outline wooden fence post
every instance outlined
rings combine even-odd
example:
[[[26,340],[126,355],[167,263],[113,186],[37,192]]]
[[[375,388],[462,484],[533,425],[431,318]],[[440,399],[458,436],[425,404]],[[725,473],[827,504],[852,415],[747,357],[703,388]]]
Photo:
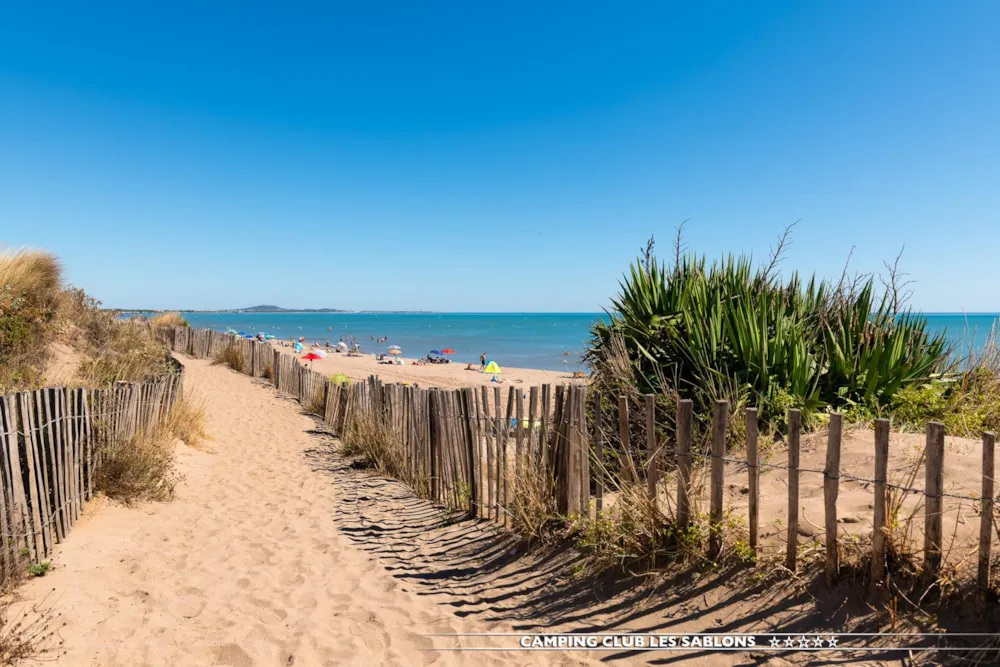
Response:
[[[578,426],[576,458],[577,458],[577,492],[579,496],[580,512],[583,518],[589,520],[590,516],[590,441],[586,415],[587,391],[585,386],[578,386],[577,391],[577,398]]]
[[[599,391],[595,390],[592,395],[594,419],[595,463],[595,515],[597,519],[601,519],[603,508],[603,500],[605,469],[603,449],[603,432],[601,395]]]
[[[726,434],[728,419],[728,401],[718,400],[714,404],[712,431],[711,456],[711,487],[710,500],[709,559],[714,561],[722,554],[722,530],[724,479],[724,459],[726,451]]]
[[[635,479],[629,440],[629,410],[626,397],[620,396],[618,402],[619,437],[621,450],[620,457],[620,474],[625,481],[631,482]]]
[[[754,407],[745,409],[745,419],[747,450],[748,490],[749,495],[748,502],[749,545],[755,557],[758,549],[759,521],[759,460],[758,437],[758,410]]]
[[[565,470],[566,477],[567,515],[581,514],[583,510],[580,504],[581,467],[580,463],[581,439],[580,411],[579,407],[580,399],[580,388],[575,385],[568,385],[566,389],[567,401],[566,414],[567,418],[566,423],[567,431],[565,457]]]
[[[796,571],[799,513],[799,474],[800,444],[800,424],[801,414],[799,409],[788,409],[788,424],[788,519],[786,553],[786,567],[791,571]]]
[[[839,570],[839,560],[837,514],[836,502],[839,494],[840,460],[842,441],[842,433],[843,415],[839,413],[831,413],[830,418],[824,477],[825,539],[826,552],[825,571],[826,586],[831,587],[835,585]]]
[[[985,594],[989,591],[991,543],[993,528],[993,501],[995,468],[994,464],[995,444],[995,434],[991,432],[985,432],[982,438],[982,501],[980,525],[979,554],[977,581],[981,598],[985,600]]]
[[[677,403],[676,426],[677,453],[678,463],[677,512],[677,519],[680,530],[685,533],[690,526],[690,500],[689,496],[691,489],[691,455],[690,451],[692,436],[693,412],[693,401],[689,399],[680,399]]]
[[[927,426],[925,482],[925,509],[924,582],[929,586],[935,579],[941,562],[942,552],[942,506],[944,435],[944,425],[938,422],[930,422]]]
[[[889,420],[885,419],[875,419],[874,503],[872,571],[871,569],[873,591],[881,587],[885,579],[885,549],[887,514],[886,497],[887,469],[889,442]]]
[[[655,394],[645,394],[646,440],[646,472],[648,496],[655,504],[659,471],[655,427]]]

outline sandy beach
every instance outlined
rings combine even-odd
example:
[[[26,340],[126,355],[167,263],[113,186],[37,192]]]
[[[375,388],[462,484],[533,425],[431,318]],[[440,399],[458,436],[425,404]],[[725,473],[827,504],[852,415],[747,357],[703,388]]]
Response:
[[[380,363],[374,355],[350,356],[346,354],[330,352],[326,358],[304,363],[310,364],[312,369],[327,375],[342,373],[352,380],[365,380],[371,375],[380,376],[384,381],[417,384],[422,387],[457,388],[490,384],[493,376],[479,372],[477,365],[475,370],[466,370],[466,364],[457,363],[414,365],[414,359],[402,357],[403,365]],[[504,386],[514,385],[535,386],[547,384],[586,383],[587,379],[574,379],[571,372],[516,368],[504,366],[498,378]],[[274,347],[288,354],[293,354],[292,349],[273,341]],[[305,352],[296,355],[301,357]]]

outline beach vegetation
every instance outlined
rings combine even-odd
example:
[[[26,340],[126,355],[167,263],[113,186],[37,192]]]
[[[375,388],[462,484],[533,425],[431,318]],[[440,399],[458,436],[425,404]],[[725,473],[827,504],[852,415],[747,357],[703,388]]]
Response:
[[[16,613],[12,613],[12,607],[17,599],[8,593],[0,597],[0,665],[9,666],[37,663],[50,660],[61,652],[62,641],[56,633],[56,615],[48,608],[40,604],[29,605],[26,609],[22,604]]]
[[[184,319],[180,313],[176,312],[167,312],[154,316],[149,322],[155,330],[161,327],[190,327],[190,324]]]
[[[317,415],[322,416],[325,414],[326,405],[325,398],[325,391],[322,387],[317,389],[310,398],[306,407],[307,411]]]
[[[78,375],[79,383],[92,387],[108,387],[119,381],[138,382],[171,372],[173,368],[167,347],[150,336],[148,327],[121,319],[117,311],[103,309],[99,301],[87,295],[82,289],[68,288],[61,293],[60,312],[64,330],[63,335],[83,356]]]
[[[0,252],[0,391],[13,391],[33,387],[40,381],[48,353],[48,344],[56,324],[61,283],[61,270],[58,260],[51,254],[39,250],[21,249]]]
[[[213,358],[212,364],[217,365],[224,365],[238,372],[242,373],[244,365],[244,355],[241,349],[235,345],[227,345],[218,352]]]
[[[386,420],[375,414],[358,411],[349,421],[343,440],[342,453],[346,456],[360,456],[368,460],[379,473],[408,483],[411,481],[407,471],[406,456],[400,439],[396,437],[391,426]]]
[[[127,505],[145,501],[166,501],[172,499],[178,478],[175,468],[174,453],[175,436],[171,429],[162,424],[146,432],[140,432],[131,438],[109,438],[101,448],[101,466],[95,469],[94,478],[95,489],[109,498]]]
[[[48,573],[51,568],[51,561],[43,561],[45,562],[35,563],[28,566],[28,573],[32,576],[37,577],[41,577]]]
[[[167,430],[189,447],[199,448],[212,439],[206,430],[207,410],[204,398],[186,394],[175,402],[170,412],[165,418],[161,426]]]
[[[559,514],[556,504],[555,481],[550,473],[548,472],[528,455],[521,455],[516,468],[518,474],[511,477],[512,488],[511,495],[506,508],[511,521],[511,530],[521,537],[530,541],[547,540],[553,537],[557,529],[564,525],[565,521]]]
[[[680,231],[671,263],[659,262],[650,248],[628,269],[608,310],[608,319],[594,325],[587,356],[595,372],[595,385],[613,395],[653,393],[670,399],[689,398],[695,402],[696,414],[706,421],[716,399],[729,399],[731,406],[757,405],[762,423],[781,432],[788,407],[801,409],[807,427],[827,411],[851,409],[873,413],[890,406],[901,390],[928,383],[948,369],[952,352],[943,334],[930,334],[925,318],[907,308],[896,266],[884,288],[877,287],[873,276],[842,277],[835,283],[793,273],[783,278],[777,269],[791,232],[787,229],[767,263],[757,265],[749,255],[731,256],[709,263],[706,257],[684,251]]]

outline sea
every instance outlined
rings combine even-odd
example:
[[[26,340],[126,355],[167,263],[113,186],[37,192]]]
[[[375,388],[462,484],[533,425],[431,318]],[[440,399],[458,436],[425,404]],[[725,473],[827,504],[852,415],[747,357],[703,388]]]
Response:
[[[433,350],[454,349],[456,354],[449,355],[453,362],[478,364],[481,353],[502,366],[572,371],[585,370],[582,358],[586,348],[591,326],[606,315],[599,313],[247,313],[233,312],[201,313],[188,312],[183,314],[193,327],[220,330],[232,329],[250,334],[269,333],[283,339],[303,337],[309,342],[330,343],[351,339],[360,343],[362,353],[386,352],[390,344],[402,348],[404,357],[422,357]],[[981,347],[1000,314],[927,313],[928,327],[931,333],[943,331],[956,350],[962,353]]]

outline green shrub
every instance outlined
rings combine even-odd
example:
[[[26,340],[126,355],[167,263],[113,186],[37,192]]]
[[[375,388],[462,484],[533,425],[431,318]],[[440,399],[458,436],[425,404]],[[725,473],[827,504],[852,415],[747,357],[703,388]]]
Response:
[[[729,257],[709,265],[704,256],[678,254],[670,268],[651,256],[634,263],[621,282],[608,313],[609,321],[595,324],[587,357],[594,367],[597,387],[621,391],[622,384],[633,384],[637,393],[654,393],[693,399],[702,422],[706,420],[716,399],[759,406],[761,421],[781,429],[789,406],[801,409],[807,424],[814,412],[836,408],[878,413],[904,387],[924,383],[947,366],[950,352],[943,334],[929,335],[925,318],[900,309],[898,295],[889,289],[879,295],[871,279],[833,284],[811,277],[805,282],[796,273],[781,281],[774,272],[774,259],[767,267],[755,267],[749,256]],[[623,347],[630,369],[611,359],[623,356],[616,347]],[[614,381],[602,380],[600,375],[615,375]]]

